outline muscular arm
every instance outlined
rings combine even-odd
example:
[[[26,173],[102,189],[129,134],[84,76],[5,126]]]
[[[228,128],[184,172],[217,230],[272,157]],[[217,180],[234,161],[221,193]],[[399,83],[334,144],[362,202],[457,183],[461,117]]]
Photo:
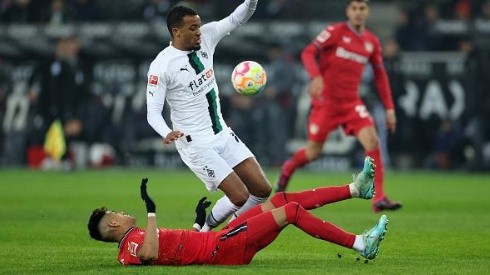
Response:
[[[137,254],[138,257],[143,264],[151,264],[158,259],[158,253],[159,247],[158,234],[156,226],[156,216],[149,216],[148,219],[143,244]]]

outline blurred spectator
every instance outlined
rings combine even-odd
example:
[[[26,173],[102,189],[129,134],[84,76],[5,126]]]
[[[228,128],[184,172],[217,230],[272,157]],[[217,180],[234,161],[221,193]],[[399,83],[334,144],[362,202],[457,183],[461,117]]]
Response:
[[[472,16],[472,10],[471,1],[469,0],[461,0],[456,3],[456,4],[454,8],[454,15],[455,19],[463,21],[467,21],[471,20]]]
[[[268,78],[266,87],[263,93],[256,98],[257,109],[260,110],[261,116],[259,121],[261,142],[263,147],[261,151],[269,158],[269,165],[275,167],[279,167],[286,158],[286,142],[291,138],[295,119],[295,105],[296,101],[293,93],[293,89],[297,80],[294,69],[294,61],[283,46],[278,43],[273,43],[269,45],[266,54],[268,63],[264,63],[267,73]]]
[[[490,20],[490,0],[488,0],[484,2],[481,7],[480,18],[481,19],[486,20]]]
[[[6,1],[2,4],[5,6],[5,9],[2,20],[3,22],[12,23],[31,23],[35,21],[35,16],[31,8],[31,0],[14,0],[12,1]]]
[[[150,0],[150,1],[143,9],[143,17],[145,21],[155,24],[164,24],[166,21],[166,16],[168,11],[172,5],[171,1],[169,0]]]
[[[69,5],[70,7],[73,11],[75,20],[79,22],[92,21],[97,21],[101,19],[97,5],[94,0],[69,0]]]
[[[66,5],[65,1],[63,0],[52,0],[49,9],[47,9],[44,13],[41,18],[41,21],[51,24],[58,25],[70,22],[73,20],[73,14],[71,10]]]
[[[87,100],[89,95],[87,87],[86,74],[78,58],[80,49],[78,38],[74,37],[63,38],[58,41],[54,55],[49,61],[41,65],[34,76],[33,81],[37,83],[38,91],[33,91],[37,99],[39,114],[42,118],[42,124],[40,137],[44,137],[46,131],[53,121],[57,119],[61,121],[68,147],[73,140],[84,140],[84,119],[86,115],[85,109]],[[36,143],[40,144],[45,141],[39,139]],[[63,157],[67,159],[68,155]]]

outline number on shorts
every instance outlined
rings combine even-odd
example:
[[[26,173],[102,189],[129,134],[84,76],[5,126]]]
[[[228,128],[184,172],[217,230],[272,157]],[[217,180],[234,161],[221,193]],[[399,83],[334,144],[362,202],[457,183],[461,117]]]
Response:
[[[355,111],[358,113],[361,118],[365,118],[369,116],[369,114],[365,106],[365,105],[360,104],[362,105],[356,105],[355,107]]]

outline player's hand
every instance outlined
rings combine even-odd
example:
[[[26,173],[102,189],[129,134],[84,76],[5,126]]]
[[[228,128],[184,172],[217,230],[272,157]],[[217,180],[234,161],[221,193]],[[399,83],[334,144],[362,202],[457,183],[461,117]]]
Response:
[[[147,213],[156,213],[156,206],[154,202],[149,196],[147,192],[147,186],[148,178],[143,178],[141,182],[140,189],[140,194],[142,199],[145,203],[147,211]]]
[[[314,78],[313,78],[310,84],[309,89],[309,93],[312,98],[317,98],[321,96],[323,91],[324,85],[322,76],[318,76]]]
[[[397,121],[396,117],[395,112],[394,110],[387,110],[386,113],[386,125],[388,129],[391,133],[395,133],[396,129],[396,125]]]
[[[166,145],[171,144],[171,143],[184,135],[185,134],[179,131],[171,131],[164,139],[164,145]]]
[[[201,198],[196,206],[195,210],[196,216],[195,220],[195,224],[197,224],[202,228],[203,224],[204,225],[206,217],[206,208],[207,208],[211,205],[211,201],[207,201],[207,197],[202,197],[204,198]]]

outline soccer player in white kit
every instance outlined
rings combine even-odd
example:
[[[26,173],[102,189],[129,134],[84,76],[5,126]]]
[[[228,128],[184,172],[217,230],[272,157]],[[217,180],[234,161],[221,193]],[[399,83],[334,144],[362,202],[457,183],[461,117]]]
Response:
[[[264,173],[254,156],[244,143],[240,140],[226,124],[221,113],[218,88],[213,67],[213,59],[216,46],[223,37],[249,20],[256,8],[258,0],[246,0],[227,17],[221,20],[201,25],[201,19],[195,10],[182,6],[173,7],[167,15],[167,26],[172,38],[170,45],[160,52],[150,66],[148,74],[147,95],[147,118],[149,123],[162,137],[165,145],[174,142],[182,160],[205,184],[207,189],[212,192],[221,189],[225,195],[216,202],[201,230],[208,231],[227,219],[232,214],[237,216],[253,206],[266,201],[271,192],[271,186]],[[161,115],[165,99],[170,107],[173,129],[169,128]]]

